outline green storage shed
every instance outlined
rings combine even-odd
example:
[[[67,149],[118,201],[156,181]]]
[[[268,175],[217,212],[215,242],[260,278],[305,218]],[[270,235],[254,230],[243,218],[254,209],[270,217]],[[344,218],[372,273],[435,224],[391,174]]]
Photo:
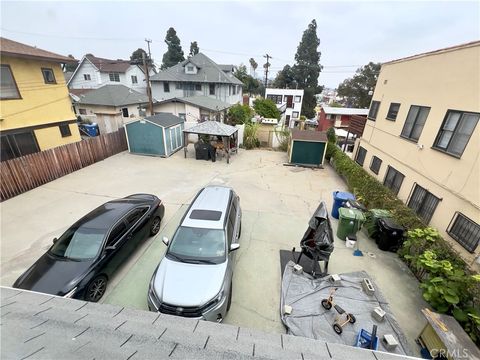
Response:
[[[289,146],[289,162],[292,164],[316,167],[320,167],[323,166],[327,145],[327,137],[325,132],[309,130],[301,130],[293,129]]]
[[[157,113],[155,115],[129,122],[125,126],[129,152],[136,154],[149,155],[167,157],[171,155],[183,147],[183,140],[184,120],[181,118],[170,113]]]

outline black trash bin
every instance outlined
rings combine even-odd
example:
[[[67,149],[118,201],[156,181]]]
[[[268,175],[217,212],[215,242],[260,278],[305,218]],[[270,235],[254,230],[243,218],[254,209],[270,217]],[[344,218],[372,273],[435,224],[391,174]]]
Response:
[[[380,218],[378,221],[378,229],[377,244],[379,249],[385,251],[389,251],[396,252],[402,244],[405,230],[403,227],[390,218]]]
[[[348,200],[345,204],[344,208],[345,207],[348,208],[357,209],[363,212],[366,212],[367,210],[367,209],[364,205],[359,202],[355,200]]]

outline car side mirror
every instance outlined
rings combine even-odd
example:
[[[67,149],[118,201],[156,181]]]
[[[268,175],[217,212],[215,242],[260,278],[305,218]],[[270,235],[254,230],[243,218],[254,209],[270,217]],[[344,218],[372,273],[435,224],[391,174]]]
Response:
[[[236,243],[232,243],[234,244],[231,244],[230,248],[230,252],[238,250],[240,248],[240,244]]]
[[[53,244],[55,244],[58,240],[59,239],[55,237],[53,240]]]
[[[169,242],[169,240],[165,235],[162,239],[162,242],[166,245],[168,246]]]

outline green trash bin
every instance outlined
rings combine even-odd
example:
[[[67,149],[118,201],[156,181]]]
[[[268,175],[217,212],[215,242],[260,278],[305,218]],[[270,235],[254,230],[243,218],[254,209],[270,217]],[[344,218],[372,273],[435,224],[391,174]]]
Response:
[[[347,235],[354,234],[360,229],[365,220],[365,218],[362,211],[356,209],[346,208],[339,208],[339,221],[336,236],[342,240],[346,240]]]
[[[367,231],[369,237],[375,239],[378,231],[378,220],[382,218],[391,218],[392,214],[388,210],[380,209],[372,209],[366,213],[366,216],[365,227]]]

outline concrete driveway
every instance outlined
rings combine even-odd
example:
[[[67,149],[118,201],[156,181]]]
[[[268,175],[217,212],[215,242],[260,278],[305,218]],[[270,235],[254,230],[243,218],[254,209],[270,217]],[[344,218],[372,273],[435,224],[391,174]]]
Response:
[[[145,309],[148,283],[166,248],[161,241],[162,236],[171,237],[190,201],[200,188],[208,184],[219,184],[232,186],[240,196],[243,213],[241,247],[238,251],[232,307],[224,322],[274,332],[285,332],[279,314],[280,283],[281,279],[279,250],[297,247],[311,215],[322,199],[332,206],[332,191],[345,189],[345,185],[330,166],[316,170],[283,166],[286,159],[286,153],[261,150],[241,151],[227,165],[225,160],[215,162],[197,161],[190,157],[185,160],[180,152],[167,159],[122,153],[9,200],[1,204],[1,284],[8,286],[49,247],[53,238],[61,234],[69,225],[95,207],[109,200],[135,193],[143,192],[156,194],[165,202],[166,211],[160,233],[154,238],[148,238],[110,282],[104,302]],[[330,273],[337,273],[366,270],[385,294],[398,321],[408,338],[412,349],[415,349],[414,339],[422,330],[424,323],[420,309],[426,306],[416,280],[396,255],[379,251],[373,241],[360,234],[360,246],[364,253],[369,251],[377,256],[353,257],[351,249],[347,249],[342,241],[336,239],[329,269]],[[338,222],[333,220],[334,233]]]

